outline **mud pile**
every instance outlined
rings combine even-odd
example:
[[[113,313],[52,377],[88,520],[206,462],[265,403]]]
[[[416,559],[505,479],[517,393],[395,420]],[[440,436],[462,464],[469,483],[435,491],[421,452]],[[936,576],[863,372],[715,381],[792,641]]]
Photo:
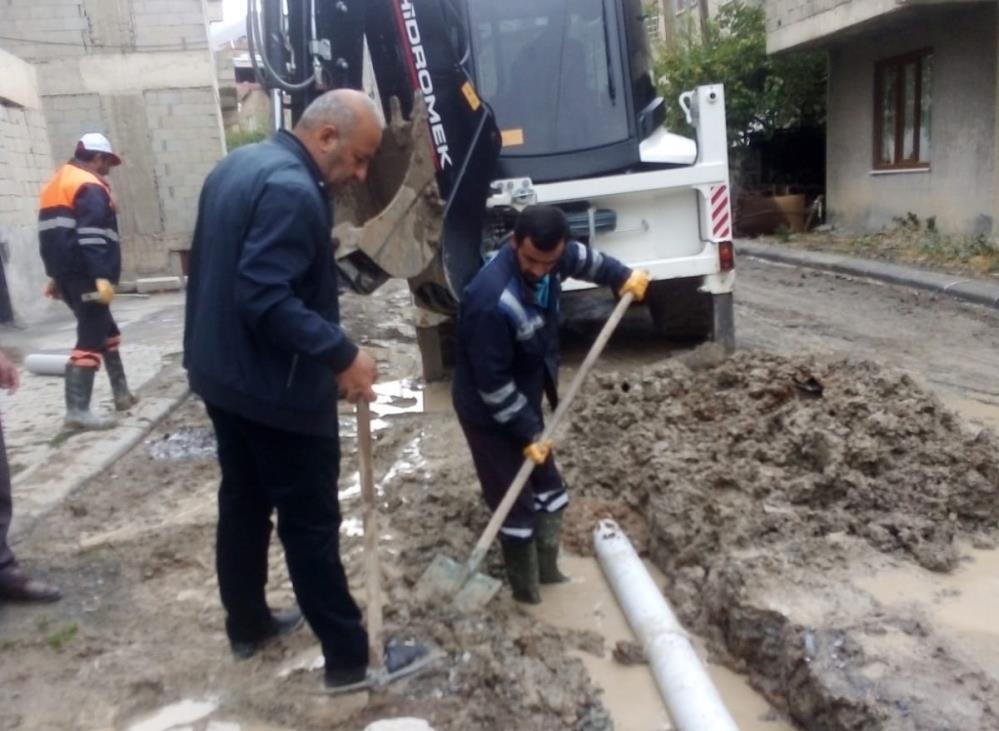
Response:
[[[605,500],[623,499],[633,510],[650,517],[649,531],[668,568],[698,564],[719,551],[762,547],[794,537],[839,533],[860,536],[881,552],[906,552],[928,570],[950,570],[957,564],[956,533],[988,531],[999,525],[999,442],[991,432],[969,434],[955,416],[907,376],[869,363],[840,360],[789,360],[778,356],[742,353],[716,367],[695,368],[675,360],[637,374],[598,374],[572,417],[571,437],[560,454],[567,476],[577,493]]]
[[[575,411],[559,459],[581,510],[569,516],[572,535],[584,533],[601,511],[591,507],[623,501],[628,513],[646,518],[638,543],[670,579],[665,591],[688,626],[706,635],[718,656],[740,671],[778,707],[808,729],[999,729],[999,693],[993,680],[954,650],[918,615],[888,610],[852,584],[853,573],[890,562],[913,562],[931,571],[950,571],[959,561],[958,539],[991,546],[999,518],[999,442],[991,432],[972,433],[908,376],[868,362],[814,357],[798,359],[744,352],[723,363],[697,351],[684,361],[678,359],[638,372],[596,375]]]

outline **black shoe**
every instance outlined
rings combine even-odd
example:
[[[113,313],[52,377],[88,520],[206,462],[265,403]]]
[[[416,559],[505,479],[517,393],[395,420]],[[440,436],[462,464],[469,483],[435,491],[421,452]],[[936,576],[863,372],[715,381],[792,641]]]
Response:
[[[366,667],[347,668],[327,667],[324,675],[325,689],[336,692],[344,692],[377,686],[406,676],[425,666],[432,659],[428,646],[412,641],[399,641],[394,639],[386,642],[383,655],[384,675],[376,674],[369,674]]]
[[[6,601],[24,603],[50,603],[60,600],[62,596],[58,588],[44,582],[30,578],[16,567],[0,573],[0,601]]]
[[[291,610],[272,615],[271,626],[264,635],[252,640],[242,640],[238,641],[230,639],[230,644],[233,655],[238,659],[247,659],[251,657],[273,640],[290,634],[303,624],[304,619],[302,613],[297,610]]]
[[[363,687],[368,679],[366,666],[351,668],[339,668],[326,666],[324,677],[325,687],[330,690],[346,690],[355,687]]]

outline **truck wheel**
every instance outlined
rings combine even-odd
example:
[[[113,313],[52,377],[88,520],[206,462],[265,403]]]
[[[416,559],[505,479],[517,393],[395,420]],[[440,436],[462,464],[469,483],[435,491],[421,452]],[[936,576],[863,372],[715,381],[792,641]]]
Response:
[[[655,330],[666,339],[688,342],[700,342],[712,338],[714,323],[714,309],[712,295],[698,291],[701,281],[699,277],[686,279],[660,280],[650,283],[646,298]]]

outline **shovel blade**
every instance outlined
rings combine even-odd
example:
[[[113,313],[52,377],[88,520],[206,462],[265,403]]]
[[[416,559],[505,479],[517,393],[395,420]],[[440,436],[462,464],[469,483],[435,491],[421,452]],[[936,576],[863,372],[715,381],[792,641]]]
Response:
[[[439,553],[425,571],[419,580],[416,596],[419,601],[425,602],[453,597],[457,607],[464,611],[473,610],[484,606],[499,590],[501,582],[486,575],[478,573],[469,576],[466,565],[457,562]]]
[[[478,610],[486,605],[499,590],[502,585],[500,581],[484,574],[476,573],[463,584],[455,596],[454,601],[457,608],[466,612]]]

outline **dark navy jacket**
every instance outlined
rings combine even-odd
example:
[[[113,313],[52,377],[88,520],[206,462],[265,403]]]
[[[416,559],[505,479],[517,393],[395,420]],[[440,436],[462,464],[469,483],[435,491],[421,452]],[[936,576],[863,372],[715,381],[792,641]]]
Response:
[[[325,436],[337,435],[336,402],[339,394],[334,374],[350,366],[358,351],[339,327],[338,293],[331,237],[332,211],[319,170],[304,147],[291,133],[283,130],[266,142],[239,148],[222,160],[208,177],[202,190],[190,261],[183,357],[193,391],[215,406],[269,426],[295,432]]]
[[[550,276],[547,308],[536,302],[533,288],[523,279],[512,244],[507,242],[492,260],[480,270],[463,292],[459,317],[456,362],[452,393],[456,411],[462,422],[480,428],[505,430],[525,445],[535,440],[542,432],[542,400],[547,382],[552,391],[557,383],[558,353],[558,312],[562,278],[576,278],[620,289],[632,271],[624,264],[571,240]]]

